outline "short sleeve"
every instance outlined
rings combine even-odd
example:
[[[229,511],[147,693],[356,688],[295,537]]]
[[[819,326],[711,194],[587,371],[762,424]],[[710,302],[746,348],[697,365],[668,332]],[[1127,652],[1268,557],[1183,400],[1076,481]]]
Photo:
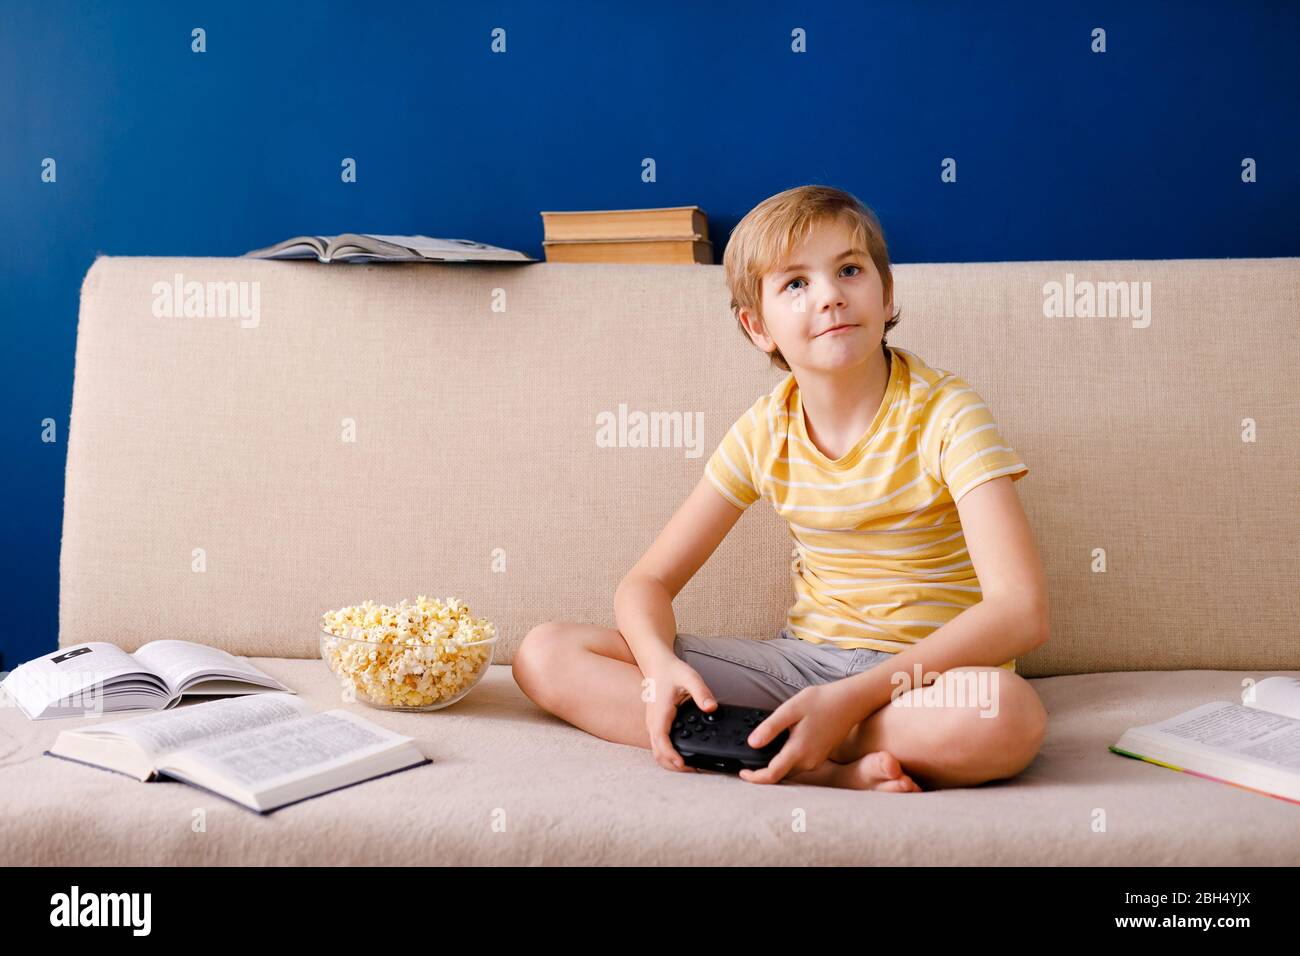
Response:
[[[743,510],[759,498],[758,483],[755,477],[755,428],[759,418],[752,407],[732,425],[705,466],[705,474],[715,489],[737,507]]]
[[[1014,482],[1030,471],[1016,451],[1003,439],[991,410],[978,393],[964,379],[951,375],[930,399],[921,438],[921,455],[927,472],[947,487],[954,502],[959,502],[966,493],[984,482],[1008,474]]]

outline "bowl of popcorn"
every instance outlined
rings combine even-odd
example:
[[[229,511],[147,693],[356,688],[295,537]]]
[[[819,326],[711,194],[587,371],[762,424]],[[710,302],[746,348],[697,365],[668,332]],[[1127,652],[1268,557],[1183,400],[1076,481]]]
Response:
[[[322,614],[320,642],[321,657],[339,679],[345,694],[378,709],[410,711],[432,711],[451,705],[463,698],[487,672],[498,638],[494,625],[484,618],[473,618],[467,605],[452,596],[443,601],[419,596],[413,604],[404,598],[394,607],[368,601]]]

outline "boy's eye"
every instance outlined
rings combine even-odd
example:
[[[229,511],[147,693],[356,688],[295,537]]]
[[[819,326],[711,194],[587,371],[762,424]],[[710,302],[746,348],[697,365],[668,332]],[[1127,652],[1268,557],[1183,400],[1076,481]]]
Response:
[[[783,291],[789,289],[795,282],[806,281],[800,278],[797,278],[792,280],[785,286]],[[854,269],[861,273],[861,269],[858,265],[848,264],[841,269]]]

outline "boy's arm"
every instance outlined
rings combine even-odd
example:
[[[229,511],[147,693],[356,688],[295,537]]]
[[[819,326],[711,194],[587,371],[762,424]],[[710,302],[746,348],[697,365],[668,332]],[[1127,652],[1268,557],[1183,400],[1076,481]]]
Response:
[[[723,497],[704,476],[665,526],[653,543],[621,581],[614,596],[616,625],[643,671],[648,662],[665,654],[673,656],[672,644],[678,632],[671,602],[708,559],[744,512]]]
[[[906,650],[842,682],[851,707],[861,720],[891,701],[895,684],[891,679],[901,670],[908,676],[899,693],[914,689],[915,668],[919,665],[921,674],[938,673],[960,666],[984,665],[998,666],[1043,644],[1050,634],[1046,579],[1029,525],[1010,476],[1005,475],[980,484],[962,496],[957,505],[965,539],[983,595],[981,602],[967,609]]]

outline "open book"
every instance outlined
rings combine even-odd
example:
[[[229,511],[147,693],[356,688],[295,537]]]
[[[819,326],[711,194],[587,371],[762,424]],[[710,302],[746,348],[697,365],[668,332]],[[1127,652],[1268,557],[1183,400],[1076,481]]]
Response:
[[[411,738],[392,732],[341,708],[315,714],[305,700],[286,694],[274,693],[191,704],[177,709],[61,732],[47,754],[123,773],[144,781],[172,778],[226,798],[260,813],[413,766],[431,763]]]
[[[323,262],[339,261],[510,261],[533,262],[538,261],[523,253],[464,239],[438,239],[420,235],[404,236],[366,234],[342,234],[335,236],[300,236],[285,240],[274,245],[244,253],[245,257],[272,259],[316,258]]]
[[[1158,723],[1130,728],[1109,749],[1113,752],[1300,804],[1300,679],[1278,675],[1260,681],[1243,691],[1244,706],[1228,701],[1214,701]]]
[[[66,647],[18,666],[0,685],[31,720],[141,709],[167,709],[175,706],[183,696],[226,696],[281,691],[294,692],[241,657],[236,657],[223,650],[192,642],[176,640],[156,640],[143,645],[131,654],[111,643],[92,642]]]

